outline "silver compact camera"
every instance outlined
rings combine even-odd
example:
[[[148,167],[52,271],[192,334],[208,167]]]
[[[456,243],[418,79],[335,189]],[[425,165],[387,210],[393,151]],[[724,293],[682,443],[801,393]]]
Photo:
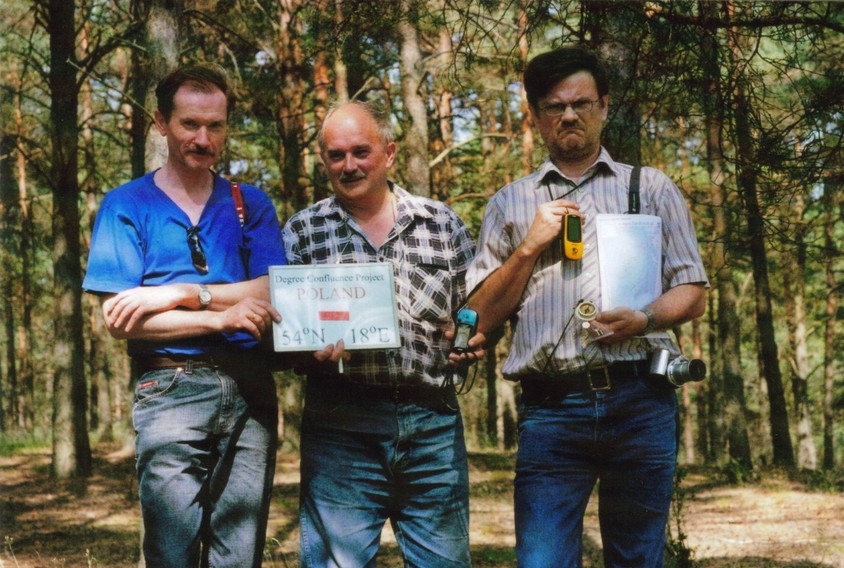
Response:
[[[706,376],[706,364],[700,359],[689,359],[682,355],[672,359],[669,349],[657,349],[652,353],[649,371],[649,377],[663,385],[678,388],[687,382],[703,380]]]

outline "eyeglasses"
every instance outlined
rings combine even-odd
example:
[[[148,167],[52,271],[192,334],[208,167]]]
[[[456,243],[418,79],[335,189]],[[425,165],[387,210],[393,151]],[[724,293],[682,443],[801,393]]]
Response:
[[[197,271],[201,274],[207,274],[209,271],[205,254],[202,248],[198,233],[199,231],[199,226],[194,226],[187,228],[187,242],[190,249],[192,262]]]
[[[572,110],[579,115],[585,114],[591,111],[594,105],[600,101],[600,99],[590,100],[585,99],[567,103],[555,103],[540,107],[540,111],[546,115],[552,117],[561,116],[566,113],[568,107],[571,106]]]

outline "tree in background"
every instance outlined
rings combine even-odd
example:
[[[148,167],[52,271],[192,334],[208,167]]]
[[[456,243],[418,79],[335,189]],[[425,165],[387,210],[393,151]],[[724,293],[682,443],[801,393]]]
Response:
[[[723,3],[661,0],[645,2],[434,0],[388,0],[383,2],[274,0],[75,0],[75,33],[55,67],[48,63],[47,0],[33,5],[22,0],[8,0],[2,10],[2,122],[4,146],[15,154],[4,170],[18,186],[4,184],[3,236],[5,260],[0,266],[6,296],[0,336],[6,343],[0,368],[1,404],[12,432],[43,431],[44,413],[64,391],[53,392],[54,361],[41,355],[65,340],[53,330],[52,305],[66,301],[47,286],[74,277],[59,250],[72,250],[66,217],[83,203],[77,186],[56,182],[59,171],[47,150],[79,152],[77,182],[84,186],[86,214],[74,240],[84,242],[102,193],[147,170],[148,117],[154,107],[151,91],[162,69],[197,59],[221,63],[235,80],[239,100],[222,166],[225,173],[261,185],[275,198],[281,218],[327,194],[313,146],[327,104],[349,97],[375,98],[391,109],[401,150],[393,176],[399,183],[449,202],[473,230],[477,230],[486,200],[496,189],[535,167],[547,152],[536,145],[520,86],[520,72],[529,56],[557,45],[582,42],[597,48],[619,67],[606,143],[621,160],[659,166],[678,182],[695,216],[713,285],[708,319],[679,334],[690,352],[703,352],[712,372],[705,383],[684,388],[684,424],[695,426],[701,445],[688,458],[718,464],[789,463],[785,439],[804,446],[817,444],[823,430],[824,463],[833,465],[842,387],[833,380],[841,366],[835,297],[840,288],[840,191],[842,6],[835,3],[741,2],[729,16]],[[505,335],[463,403],[471,444],[512,448],[515,390],[499,376],[498,360],[507,354]],[[104,420],[106,404],[92,404],[105,381],[103,372],[125,377],[126,356],[96,342],[96,309],[91,305],[80,337],[90,337],[87,383],[92,420]],[[295,446],[299,380],[291,375],[282,379],[289,448]],[[76,64],[54,108],[42,69],[59,74],[68,59]],[[74,116],[79,134],[52,146],[49,133]],[[784,357],[795,361],[791,394],[775,378]],[[116,381],[111,414],[119,415],[126,398],[125,384]],[[735,105],[739,85],[745,106]],[[760,285],[764,265],[769,285]]]
[[[66,23],[75,21],[75,4],[59,0],[49,0],[40,6],[50,41],[50,63],[48,81],[50,97],[51,141],[51,166],[49,181],[52,191],[54,212],[52,241],[54,277],[53,422],[53,448],[52,473],[56,478],[87,477],[91,472],[91,455],[87,427],[87,405],[81,297],[81,262],[78,167],[78,86],[76,68],[76,44],[75,27]]]

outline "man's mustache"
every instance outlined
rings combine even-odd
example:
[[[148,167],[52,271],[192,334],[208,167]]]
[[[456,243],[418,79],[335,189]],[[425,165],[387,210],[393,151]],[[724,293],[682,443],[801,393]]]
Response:
[[[189,148],[189,152],[200,155],[204,155],[211,156],[213,155],[213,151],[210,148],[194,147],[190,149]]]
[[[339,179],[340,183],[347,183],[357,181],[365,178],[364,174],[349,174],[347,175],[341,175]]]

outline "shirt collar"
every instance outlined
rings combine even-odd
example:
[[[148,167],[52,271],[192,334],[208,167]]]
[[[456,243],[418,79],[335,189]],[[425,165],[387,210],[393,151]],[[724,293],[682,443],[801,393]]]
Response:
[[[433,215],[424,205],[423,201],[417,196],[411,194],[393,182],[387,181],[396,198],[396,224],[402,227],[409,224],[415,218],[420,218],[431,219]],[[320,202],[315,211],[315,216],[330,217],[334,217],[342,219],[350,215],[340,204],[334,195]]]
[[[535,189],[540,189],[547,183],[561,181],[572,186],[578,185],[563,173],[548,157],[543,163],[537,172]],[[586,169],[581,177],[580,183],[592,177],[596,170],[601,169],[617,176],[621,175],[621,170],[618,163],[614,161],[607,150],[602,146],[599,155],[593,164]]]

